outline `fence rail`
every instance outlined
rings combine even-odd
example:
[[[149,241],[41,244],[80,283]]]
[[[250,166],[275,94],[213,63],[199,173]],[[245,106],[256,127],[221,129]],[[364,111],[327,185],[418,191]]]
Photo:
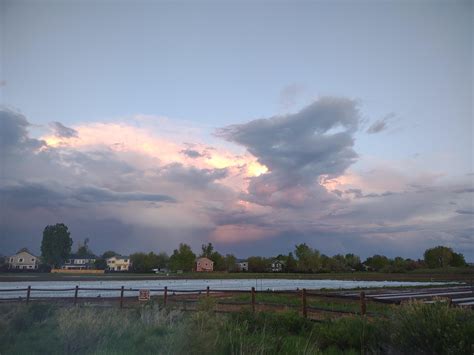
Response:
[[[375,312],[367,312],[367,303],[378,303],[383,304],[392,303],[397,304],[401,303],[399,295],[393,299],[382,296],[380,299],[372,294],[368,294],[364,291],[354,293],[334,292],[323,292],[309,291],[305,289],[287,290],[281,290],[277,291],[267,290],[256,291],[255,286],[248,290],[227,290],[206,288],[189,290],[165,288],[152,288],[146,289],[150,295],[160,300],[164,306],[181,303],[185,310],[193,310],[185,305],[195,304],[200,297],[214,297],[220,299],[216,304],[222,307],[248,307],[255,313],[258,308],[279,307],[286,309],[298,309],[303,317],[308,318],[310,313],[319,312],[337,313],[341,315],[348,314],[357,314],[371,316],[382,315]],[[140,293],[143,289],[137,288],[113,287],[81,287],[77,284],[75,287],[61,288],[32,288],[34,287],[0,289],[0,301],[19,301],[28,303],[32,301],[52,301],[56,300],[71,301],[76,304],[80,301],[119,301],[120,308],[124,308],[124,303],[133,300],[137,300]],[[335,301],[354,304],[356,311],[340,310],[317,307],[307,303],[314,298],[330,299]],[[257,302],[257,294],[287,295],[289,302],[285,303]],[[250,301],[238,301],[232,300],[221,302],[225,297],[239,295],[245,294],[249,295]],[[416,294],[413,298],[423,295],[423,291]],[[455,305],[452,299],[448,299],[449,304]],[[459,294],[458,288],[451,294]],[[65,296],[64,292],[71,292]],[[43,295],[46,291],[49,295]],[[12,293],[18,294],[12,297]]]

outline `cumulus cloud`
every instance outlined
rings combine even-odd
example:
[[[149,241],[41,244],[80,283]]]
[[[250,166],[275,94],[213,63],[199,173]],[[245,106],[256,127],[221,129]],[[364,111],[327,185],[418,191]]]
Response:
[[[354,142],[354,134],[358,127],[360,118],[356,103],[352,100],[341,98],[322,98],[296,113],[255,120],[245,124],[229,126],[217,131],[218,136],[246,147],[249,152],[256,157],[260,163],[268,168],[268,173],[251,179],[249,191],[260,199],[266,195],[268,200],[275,193],[282,193],[285,189],[313,185],[321,175],[338,177],[355,161],[357,155],[353,148]]]
[[[115,245],[124,253],[147,249],[170,250],[180,242],[187,242],[196,248],[209,239],[224,251],[261,254],[287,252],[296,242],[307,242],[325,252],[362,252],[386,245],[397,251],[412,245],[420,249],[441,242],[460,247],[460,251],[474,253],[472,219],[472,183],[458,179],[454,184],[434,173],[416,171],[413,166],[394,166],[389,162],[372,166],[366,171],[355,171],[352,165],[358,158],[354,148],[355,133],[360,128],[360,116],[356,102],[342,98],[322,98],[296,113],[265,118],[220,129],[216,134],[226,140],[218,147],[187,136],[181,141],[160,135],[160,131],[146,126],[150,119],[142,120],[139,127],[122,121],[65,126],[54,125],[54,134],[36,140],[28,134],[30,124],[23,115],[7,110],[0,111],[1,178],[0,185],[0,249],[9,252],[24,246],[39,246],[40,233],[46,224],[64,222],[72,227],[75,239],[90,235],[97,252]]]

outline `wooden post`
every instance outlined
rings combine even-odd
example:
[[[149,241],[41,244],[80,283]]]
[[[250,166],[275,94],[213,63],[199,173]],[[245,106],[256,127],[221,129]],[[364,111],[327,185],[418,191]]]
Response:
[[[123,308],[123,304],[124,292],[124,286],[121,287],[120,302],[120,308]]]
[[[77,304],[78,294],[79,287],[77,284],[75,288],[74,300],[74,304]]]
[[[210,289],[208,285],[206,291],[206,296],[209,297],[209,295]]]
[[[304,318],[307,318],[307,305],[306,294],[306,290],[304,287],[302,290],[302,314]]]
[[[360,314],[363,316],[367,315],[366,314],[366,304],[365,293],[363,290],[360,294]]]
[[[31,288],[31,286],[28,286],[27,291],[26,303],[28,304],[30,300]]]
[[[255,287],[252,287],[251,292],[252,310],[254,314],[255,312]]]
[[[164,288],[164,299],[163,297],[164,306],[168,305],[167,304],[168,289],[166,285]]]

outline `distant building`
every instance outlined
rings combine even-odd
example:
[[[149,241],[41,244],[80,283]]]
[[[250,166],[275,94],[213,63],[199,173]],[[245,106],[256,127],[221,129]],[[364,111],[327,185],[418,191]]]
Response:
[[[107,265],[107,269],[111,271],[129,271],[131,267],[130,257],[126,256],[113,256],[113,257],[106,259]]]
[[[236,269],[239,271],[248,271],[248,261],[244,260],[237,260],[236,265]]]
[[[81,255],[81,256],[74,254],[73,254],[69,256],[69,257],[61,268],[61,269],[70,270],[86,270],[95,269],[95,262],[97,257],[96,256],[91,254],[89,255]]]
[[[26,269],[33,270],[37,269],[39,264],[39,258],[33,254],[29,252],[28,248],[24,248],[20,250],[14,255],[9,257],[8,260],[9,269],[26,270]]]
[[[199,272],[212,272],[214,263],[213,261],[205,257],[201,257],[196,260],[196,271]]]
[[[271,266],[271,271],[274,272],[282,272],[284,269],[285,265],[284,261],[277,259],[276,259],[272,261]]]

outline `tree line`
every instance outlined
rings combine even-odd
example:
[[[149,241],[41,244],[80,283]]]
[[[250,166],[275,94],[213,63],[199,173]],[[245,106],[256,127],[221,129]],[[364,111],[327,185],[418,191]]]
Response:
[[[281,254],[270,258],[259,256],[252,256],[246,259],[249,272],[266,272],[272,270],[272,263],[278,261],[283,272],[313,273],[367,271],[400,273],[422,268],[467,267],[463,254],[454,252],[450,247],[440,246],[428,249],[424,252],[423,259],[416,260],[399,257],[391,258],[376,254],[362,262],[359,256],[351,253],[343,255],[328,256],[309,246],[305,242],[295,246],[295,250],[285,255]],[[141,273],[156,270],[162,270],[190,272],[194,269],[196,257],[206,257],[214,261],[214,270],[231,272],[240,271],[237,264],[237,258],[232,254],[223,255],[216,251],[211,243],[203,244],[200,252],[197,256],[189,245],[182,243],[169,255],[165,252],[156,253],[152,252],[139,252],[131,254],[132,271]],[[41,259],[44,265],[55,268],[60,268],[70,256],[73,242],[66,224],[47,225],[43,232],[41,247]],[[95,269],[107,269],[106,259],[119,254],[114,251],[110,250],[95,258]],[[88,245],[89,240],[87,239],[77,247],[76,255],[85,257],[93,254]]]

